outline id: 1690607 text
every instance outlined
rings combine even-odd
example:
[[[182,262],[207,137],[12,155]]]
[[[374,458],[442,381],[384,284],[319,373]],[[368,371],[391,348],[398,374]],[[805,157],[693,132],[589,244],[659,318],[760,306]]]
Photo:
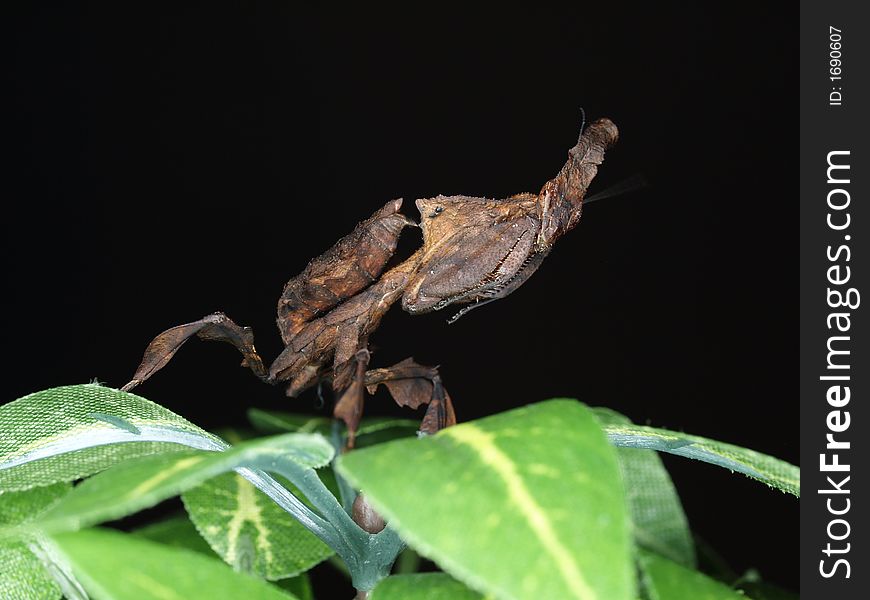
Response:
[[[843,89],[841,84],[843,76],[842,55],[842,31],[832,26],[829,26],[829,76],[831,83],[831,90],[829,94],[829,106],[841,106],[843,99]]]

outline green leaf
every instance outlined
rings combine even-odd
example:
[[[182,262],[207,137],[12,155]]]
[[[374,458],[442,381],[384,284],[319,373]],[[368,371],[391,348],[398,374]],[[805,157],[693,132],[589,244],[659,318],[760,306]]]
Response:
[[[357,589],[369,589],[387,573],[402,545],[394,531],[389,528],[372,537],[358,527],[320,480],[313,468],[330,463],[334,453],[332,445],[319,434],[286,434],[281,436],[257,439],[222,452],[192,451],[155,455],[128,460],[85,481],[32,526],[51,533],[74,530],[131,514],[203,483],[212,477],[234,470],[253,483],[337,553],[348,563]],[[282,476],[295,485],[316,509],[316,513],[266,472]],[[0,528],[0,537],[9,534]]]
[[[310,580],[306,572],[297,576],[275,582],[275,585],[289,592],[301,600],[315,600]]]
[[[693,569],[697,563],[691,532],[677,492],[661,460],[655,451],[630,448],[618,448],[617,452],[631,516],[633,534],[636,544]],[[595,408],[594,412],[603,425],[630,424],[630,419],[616,412],[605,408]]]
[[[256,574],[270,580],[292,577],[311,568],[333,554],[332,550],[307,530],[302,525],[246,480],[236,473],[225,473],[183,493],[182,499],[193,523],[215,552],[236,569]],[[285,485],[298,496],[302,495],[290,486]]]
[[[187,515],[179,514],[134,530],[133,534],[155,542],[179,548],[184,548],[214,558],[220,558],[198,532],[196,528]],[[310,582],[306,572],[299,575],[276,581],[275,585],[290,592],[301,600],[314,600]]]
[[[202,537],[186,514],[179,514],[136,529],[130,533],[155,542],[179,548],[183,548],[204,554],[213,557],[217,556],[206,541]]]
[[[240,570],[250,571],[269,580],[287,579],[308,570],[333,554],[332,550],[308,531],[303,525],[237,473],[227,473],[215,477],[183,494],[182,498],[196,536],[227,562]],[[253,438],[251,432],[234,429],[224,429],[219,432],[222,438],[234,444]],[[281,484],[304,502],[304,495],[285,479]],[[320,474],[329,469],[324,466]]]
[[[337,460],[338,471],[356,485],[410,545],[472,588],[506,599],[540,598],[623,600],[633,597],[633,572],[628,519],[616,455],[590,410],[574,400],[552,400],[446,429],[428,438],[395,441],[346,454]]]
[[[610,442],[619,447],[625,447],[656,450],[706,462],[739,472],[780,490],[800,497],[800,472],[799,468],[786,462],[752,450],[696,436],[655,428],[630,424],[615,424],[604,426]]]
[[[0,407],[0,490],[13,491],[83,478],[129,458],[153,454],[183,450],[186,446],[217,451],[226,447],[224,442],[168,410],[139,396],[94,384],[86,384],[54,388],[28,395]]]
[[[316,432],[329,437],[335,419],[320,416],[296,414],[279,411],[269,411],[253,408],[248,410],[248,419],[257,430],[267,433],[296,432],[302,433],[309,432]],[[414,435],[419,429],[420,424],[416,421],[391,417],[371,417],[362,419],[357,432],[356,447],[360,448],[395,439]]]
[[[398,556],[394,565],[393,574],[402,575],[417,573],[420,569],[422,558],[416,551],[409,547],[405,547]]]
[[[251,575],[235,572],[221,561],[190,551],[166,546],[131,535],[108,530],[85,530],[80,532],[60,534],[53,537],[57,548],[71,564],[74,572],[94,600],[184,600],[226,598],[255,598],[259,600],[287,600],[293,596]]]
[[[371,593],[370,600],[488,600],[495,596],[483,596],[447,575],[442,573],[419,573],[421,574],[397,575],[389,577],[381,581]]]
[[[642,575],[642,581],[646,590],[649,600],[746,600],[745,596],[721,583],[712,579],[701,573],[687,568],[665,558],[649,552],[641,552],[638,559]]]
[[[798,600],[799,595],[774,585],[758,581],[760,582],[750,582],[737,586],[745,594],[744,598],[748,597],[754,600]]]
[[[189,450],[182,452],[155,455],[129,460],[84,481],[58,503],[38,519],[38,526],[47,532],[68,531],[123,517],[148,507],[202,483],[210,478],[234,469],[246,467],[264,467],[273,468],[281,462],[289,462],[305,467],[317,467],[329,462],[333,454],[333,447],[321,435],[301,434],[286,434],[245,443],[223,452]]]
[[[266,433],[282,433],[286,432],[301,433],[320,433],[328,436],[331,429],[332,419],[322,416],[290,413],[279,411],[270,411],[254,408],[250,408],[247,413],[248,419],[256,430]]]
[[[5,600],[60,599],[62,595],[61,589],[51,576],[41,561],[30,549],[26,543],[18,541],[7,542],[0,542],[0,596]]]
[[[0,526],[13,526],[30,521],[56,503],[72,489],[70,485],[65,483],[59,483],[53,485],[31,489],[26,491],[12,492],[0,492]]]
[[[40,535],[31,535],[17,538],[0,539],[0,598],[7,600],[26,600],[36,598],[52,599],[61,597],[62,591],[56,577],[63,581],[65,576],[63,566],[51,560]],[[16,528],[29,521],[56,502],[69,491],[70,485],[61,483],[46,487],[36,488],[25,491],[0,493],[0,527]]]

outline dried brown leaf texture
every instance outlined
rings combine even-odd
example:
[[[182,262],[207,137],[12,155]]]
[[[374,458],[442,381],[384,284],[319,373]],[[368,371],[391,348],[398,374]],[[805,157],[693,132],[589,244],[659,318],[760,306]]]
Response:
[[[399,212],[403,201],[392,200],[321,255],[310,262],[305,270],[286,284],[278,303],[278,326],[285,348],[267,371],[254,348],[251,329],[238,326],[221,313],[164,331],[150,343],[132,381],[123,388],[131,389],[161,369],[191,336],[231,343],[244,355],[243,364],[268,383],[285,385],[290,397],[324,380],[330,381],[339,398],[334,414],[348,425],[350,447],[362,413],[365,392],[384,384],[399,406],[429,405],[420,430],[429,434],[456,422],[453,406],[436,368],[422,366],[410,359],[385,369],[368,370],[368,339],[391,306],[401,298],[404,310],[412,314],[426,313],[459,304],[461,308],[451,321],[475,308],[504,297],[518,288],[535,272],[558,239],[578,224],[585,194],[609,148],[618,141],[618,129],[609,119],[598,119],[582,131],[563,168],[535,194],[523,193],[501,200],[463,196],[443,196],[417,200],[424,245],[407,260],[384,272],[395,251],[403,228],[417,224]]]
[[[351,233],[340,240],[325,253],[310,261],[305,270],[287,282],[278,303],[278,326],[285,345],[298,334],[307,322],[316,316],[324,314],[342,302],[358,293],[376,281],[395,251],[399,236],[404,227],[416,224],[399,212],[403,200],[397,199],[389,202],[371,217],[357,225]]]

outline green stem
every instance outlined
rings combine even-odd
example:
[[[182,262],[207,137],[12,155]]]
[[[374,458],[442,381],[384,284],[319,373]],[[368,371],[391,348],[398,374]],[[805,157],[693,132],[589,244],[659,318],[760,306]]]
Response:
[[[409,574],[416,573],[419,569],[421,562],[421,557],[412,548],[405,548],[399,555],[396,562],[395,573],[398,574]]]
[[[307,515],[309,522],[314,521],[318,526],[316,531],[305,521],[299,521],[331,547],[345,563],[350,573],[353,585],[358,590],[367,591],[373,589],[376,583],[388,575],[397,556],[405,545],[394,531],[388,527],[376,534],[370,534],[361,529],[351,518],[324,484],[313,469],[301,466],[289,460],[284,460],[270,465],[269,469],[289,479],[306,497],[321,515],[315,515],[316,520]],[[327,528],[321,525],[325,521]]]
[[[333,468],[333,471],[336,481],[342,506],[347,514],[351,516],[353,504],[356,498],[356,492],[345,479]],[[334,468],[335,460],[343,451],[345,442],[341,430],[343,423],[338,419],[334,419],[332,425],[330,440],[335,450],[335,455],[332,462]]]
[[[237,472],[270,498],[316,536],[333,549],[340,543],[340,537],[334,525],[310,509],[293,494],[264,471],[258,469],[240,468]]]

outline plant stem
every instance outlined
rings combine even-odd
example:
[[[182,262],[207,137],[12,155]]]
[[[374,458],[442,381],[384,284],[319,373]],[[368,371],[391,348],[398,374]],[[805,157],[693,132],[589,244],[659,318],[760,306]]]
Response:
[[[398,556],[395,569],[396,574],[407,574],[416,573],[419,569],[421,562],[421,557],[412,548],[405,548]]]
[[[342,506],[347,514],[351,516],[353,504],[356,498],[356,492],[344,478],[334,469],[332,470],[335,477]],[[335,463],[335,459],[344,451],[345,443],[341,431],[343,424],[339,419],[334,419],[332,425],[330,440],[335,450],[335,456],[332,462],[333,468]]]
[[[260,469],[240,469],[239,473],[268,495],[302,524],[334,550],[348,568],[354,588],[365,591],[373,589],[376,583],[388,575],[399,552],[404,548],[404,544],[395,532],[388,527],[376,534],[370,534],[361,529],[344,510],[335,497],[322,482],[313,469],[299,465],[291,460],[282,460],[263,466],[289,479],[305,496],[320,514],[315,513],[273,478]]]
[[[241,468],[236,471],[297,520],[310,531],[328,545],[334,549],[339,540],[338,533],[332,523],[322,517],[311,510],[288,490],[268,474],[258,469]]]

